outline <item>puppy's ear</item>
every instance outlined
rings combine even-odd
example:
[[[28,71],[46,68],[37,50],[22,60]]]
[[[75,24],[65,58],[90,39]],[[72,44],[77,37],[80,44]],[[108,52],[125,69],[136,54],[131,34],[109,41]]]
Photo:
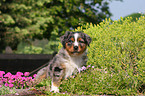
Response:
[[[92,40],[90,36],[84,33],[83,32],[83,36],[87,45],[89,46]]]
[[[70,35],[72,32],[68,31],[66,31],[64,35],[60,37],[61,42],[64,48],[65,48],[65,46],[66,40],[67,42]]]

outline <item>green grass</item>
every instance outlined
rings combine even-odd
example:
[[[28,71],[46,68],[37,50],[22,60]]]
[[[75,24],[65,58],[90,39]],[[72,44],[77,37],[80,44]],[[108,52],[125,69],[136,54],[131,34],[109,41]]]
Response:
[[[0,95],[12,94],[16,93],[15,88],[11,89],[8,87],[3,86],[1,87],[0,88]]]

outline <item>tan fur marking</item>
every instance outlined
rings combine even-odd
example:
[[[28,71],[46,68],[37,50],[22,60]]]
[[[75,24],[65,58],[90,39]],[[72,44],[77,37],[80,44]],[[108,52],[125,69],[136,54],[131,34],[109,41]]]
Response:
[[[53,82],[53,86],[58,87],[60,86],[60,82]]]
[[[78,46],[78,52],[79,50],[78,57],[80,55],[86,50],[87,46],[88,45],[84,44],[81,49],[81,46]]]
[[[61,64],[62,67],[65,71],[66,67],[65,64]]]
[[[81,38],[78,38],[78,41],[85,41]]]
[[[46,74],[46,73],[42,75],[38,78],[43,79],[47,77]]]
[[[69,54],[70,56],[74,50],[73,45],[69,46],[68,47],[68,43],[66,43],[65,47],[66,45],[66,49]]]
[[[74,38],[69,39],[73,41],[74,41]]]

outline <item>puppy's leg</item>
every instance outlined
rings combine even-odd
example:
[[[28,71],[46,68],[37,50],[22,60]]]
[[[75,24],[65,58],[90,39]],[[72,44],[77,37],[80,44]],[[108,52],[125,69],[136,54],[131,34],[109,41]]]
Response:
[[[59,88],[61,81],[64,77],[65,73],[65,67],[62,63],[60,66],[55,66],[53,72],[52,80],[51,89],[51,93],[52,91],[56,93],[57,92],[59,92]]]
[[[59,85],[61,84],[57,84],[57,82],[52,81],[51,84],[52,82],[51,87],[51,88],[50,92],[54,92],[54,93],[58,92],[59,94]]]
[[[37,83],[41,82],[42,80],[47,78],[47,67],[43,67],[45,68],[40,69],[37,74],[35,79]]]

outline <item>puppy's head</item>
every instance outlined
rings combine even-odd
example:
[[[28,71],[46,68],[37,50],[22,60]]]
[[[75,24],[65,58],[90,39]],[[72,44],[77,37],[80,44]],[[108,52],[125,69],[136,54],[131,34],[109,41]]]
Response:
[[[69,54],[69,55],[73,56],[77,56],[81,54],[86,50],[87,46],[89,46],[90,42],[91,44],[91,40],[90,36],[87,35],[87,34],[80,32],[73,32],[67,31],[64,35],[60,37],[61,42],[64,48],[65,50],[66,48],[66,50]]]

